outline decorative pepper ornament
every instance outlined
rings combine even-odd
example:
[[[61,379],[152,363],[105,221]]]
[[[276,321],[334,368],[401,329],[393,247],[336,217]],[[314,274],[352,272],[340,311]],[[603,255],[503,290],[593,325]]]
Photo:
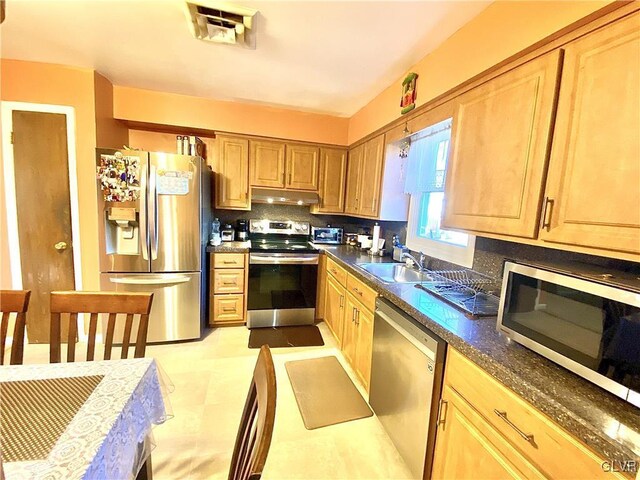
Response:
[[[417,96],[416,84],[417,82],[418,74],[411,72],[405,78],[402,83],[402,95],[400,104],[401,110],[401,114],[405,114],[409,112],[415,108],[415,103]]]

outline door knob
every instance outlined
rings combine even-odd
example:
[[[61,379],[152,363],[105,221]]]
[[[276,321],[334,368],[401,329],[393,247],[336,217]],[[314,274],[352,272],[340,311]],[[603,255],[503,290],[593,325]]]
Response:
[[[66,242],[59,242],[54,245],[54,248],[59,251],[66,250],[68,246]]]

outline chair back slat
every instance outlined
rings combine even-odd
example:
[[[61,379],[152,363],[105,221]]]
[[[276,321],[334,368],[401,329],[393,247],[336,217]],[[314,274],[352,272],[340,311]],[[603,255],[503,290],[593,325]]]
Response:
[[[136,342],[135,350],[134,354],[135,358],[142,358],[145,356],[146,346],[146,341],[148,330],[149,315],[141,315],[139,321]]]
[[[60,362],[60,340],[61,314],[69,313],[69,331],[67,351],[67,362],[75,361],[78,313],[90,313],[87,351],[86,360],[94,360],[98,318],[98,314],[108,314],[104,350],[104,360],[110,360],[118,314],[126,314],[121,358],[126,359],[131,341],[131,333],[134,322],[134,316],[147,317],[150,313],[153,297],[153,293],[76,292],[51,292],[51,334],[50,357],[52,362]],[[135,357],[143,356],[145,351],[147,327],[145,322],[143,335],[139,330],[136,339]]]
[[[6,349],[7,338],[11,313],[15,313],[10,360],[10,364],[22,364],[23,360],[24,338],[26,323],[26,313],[28,308],[31,291],[27,290],[0,290],[0,312],[2,312],[2,317],[0,325],[0,365],[4,365],[4,357]]]
[[[260,351],[242,416],[232,458],[228,480],[256,480],[260,478],[265,464],[271,441],[275,419],[276,400],[277,394],[275,371],[272,357],[268,346],[263,345]]]
[[[117,317],[117,313],[111,313],[108,318],[107,329],[104,346],[104,359],[107,360],[111,359],[111,354],[112,350],[115,327]]]
[[[130,343],[132,327],[133,325],[133,315],[129,313],[126,317],[124,333],[123,333],[121,358],[126,359],[128,355],[128,351]]]
[[[77,313],[74,312],[69,314],[69,324],[67,342],[67,362],[75,362],[75,350],[77,338],[77,326],[78,318]]]
[[[89,330],[87,352],[87,361],[91,361],[94,360],[95,352],[95,342],[97,333],[98,313],[94,313],[96,312],[90,314]]]
[[[50,363],[61,363],[61,314],[59,313],[51,312],[50,323]]]

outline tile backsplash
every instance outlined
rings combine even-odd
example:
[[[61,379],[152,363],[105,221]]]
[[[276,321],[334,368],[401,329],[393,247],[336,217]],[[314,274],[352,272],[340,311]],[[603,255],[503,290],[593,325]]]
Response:
[[[640,275],[640,264],[633,262],[571,252],[481,237],[477,237],[473,269],[494,278],[501,278],[505,259],[534,262],[539,261],[563,263],[571,262],[584,263],[595,266],[631,272]],[[344,228],[345,233],[357,233],[363,227],[373,228],[376,221],[337,215],[321,215],[311,214],[309,206],[298,206],[266,204],[252,204],[252,210],[247,212],[231,210],[216,210],[215,214],[222,223],[230,223],[235,226],[236,219],[286,219],[309,222],[313,226],[323,226],[329,225]],[[386,241],[385,247],[390,253],[391,239],[394,234],[398,234],[402,243],[406,240],[407,222],[387,222],[381,221],[382,234]],[[436,259],[430,259],[429,269],[459,269],[459,266]]]
[[[221,223],[231,223],[235,228],[235,222],[239,219],[284,219],[307,222],[314,226],[318,227],[330,225],[344,228],[345,233],[358,233],[361,228],[367,227],[372,229],[377,221],[337,215],[310,214],[310,206],[285,205],[253,203],[251,211],[224,210],[220,209],[215,210],[214,215],[219,218]],[[386,239],[385,248],[389,251],[394,233],[402,239],[406,237],[406,222],[388,222],[380,221],[382,236]]]

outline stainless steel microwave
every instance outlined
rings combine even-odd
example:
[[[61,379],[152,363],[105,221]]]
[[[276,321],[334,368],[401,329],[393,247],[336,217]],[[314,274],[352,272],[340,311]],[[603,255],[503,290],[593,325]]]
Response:
[[[498,315],[497,328],[513,340],[533,350],[634,405],[640,407],[640,282],[636,277],[603,273],[584,272],[554,267],[506,262]]]
[[[312,227],[312,242],[319,244],[343,244],[343,229],[334,227]]]

